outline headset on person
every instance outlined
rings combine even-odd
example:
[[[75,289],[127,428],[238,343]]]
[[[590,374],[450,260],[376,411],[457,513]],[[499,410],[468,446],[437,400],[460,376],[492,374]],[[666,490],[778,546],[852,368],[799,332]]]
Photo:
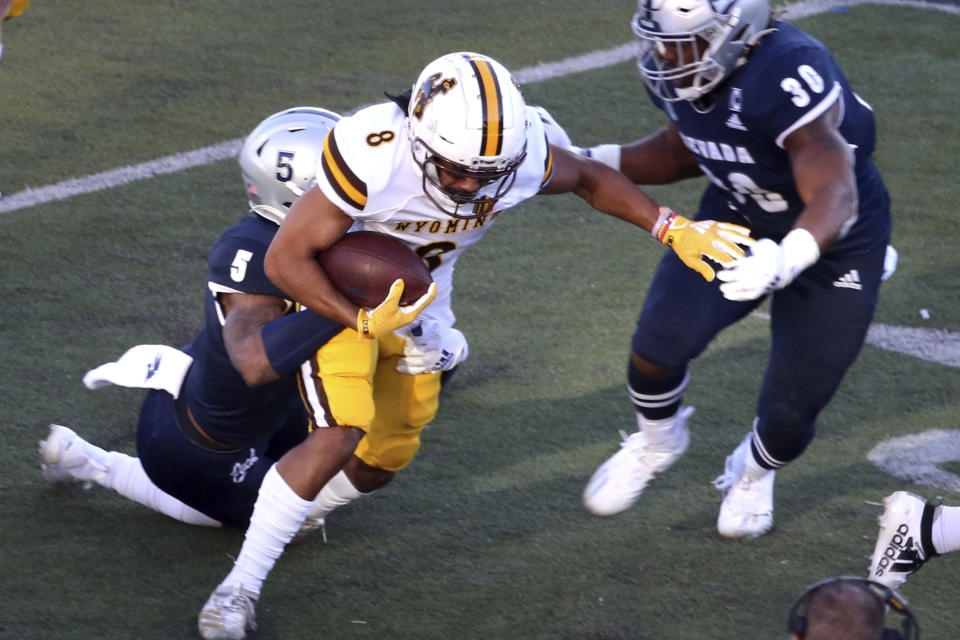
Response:
[[[884,629],[883,640],[919,640],[919,627],[907,601],[894,590],[878,582],[854,576],[841,576],[826,579],[811,585],[796,601],[790,611],[787,623],[787,632],[803,636],[806,630],[806,608],[812,595],[825,586],[838,583],[847,583],[860,585],[878,597],[888,613],[892,611],[903,618],[900,629],[888,627]]]

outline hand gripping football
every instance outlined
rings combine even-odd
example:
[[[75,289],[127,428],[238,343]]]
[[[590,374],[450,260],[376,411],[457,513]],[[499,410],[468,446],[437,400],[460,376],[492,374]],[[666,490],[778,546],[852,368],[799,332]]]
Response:
[[[376,307],[385,299],[393,282],[399,278],[405,282],[401,305],[411,304],[425,294],[433,280],[424,262],[416,253],[400,240],[385,234],[369,231],[358,231],[344,235],[341,239],[318,255],[319,263],[336,289],[357,305],[368,308]]]

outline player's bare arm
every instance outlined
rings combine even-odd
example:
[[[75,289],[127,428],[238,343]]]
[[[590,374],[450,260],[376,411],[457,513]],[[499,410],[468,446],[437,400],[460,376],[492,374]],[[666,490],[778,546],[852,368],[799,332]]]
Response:
[[[282,316],[286,307],[286,301],[276,296],[235,293],[221,293],[219,299],[226,317],[222,332],[224,343],[231,362],[241,375],[248,386],[254,387],[274,381],[280,377],[273,368],[265,352],[261,332],[264,326]]]
[[[753,242],[746,227],[709,220],[693,222],[665,207],[660,206],[636,186],[623,174],[598,161],[583,157],[551,145],[554,157],[553,178],[540,193],[576,193],[596,209],[650,231],[658,241],[672,248],[686,265],[699,273],[708,281],[713,281],[715,270],[703,257],[708,257],[715,262],[725,264],[744,256],[743,247]]]
[[[601,163],[574,154],[555,145],[551,145],[554,162],[552,179],[540,193],[555,194],[573,192],[598,210],[636,225],[648,231],[652,230],[660,214],[660,206],[642,191],[637,188],[622,174]]]
[[[807,229],[813,236],[822,251],[830,246],[838,237],[843,226],[851,222],[857,211],[857,194],[853,163],[853,153],[849,145],[839,133],[838,126],[840,107],[839,102],[818,118],[790,134],[784,141],[784,147],[789,155],[798,191],[806,206],[796,222],[795,227]]]
[[[666,127],[646,137],[622,146],[620,150],[620,171],[636,184],[665,184],[688,178],[700,176],[702,172],[693,153],[686,147],[673,123],[669,123]]]
[[[296,201],[281,225],[265,256],[264,263],[267,275],[280,289],[315,312],[350,327],[355,326],[360,308],[351,302],[335,289],[316,259],[317,254],[337,241],[347,232],[353,221],[327,198],[319,188],[313,187]]]

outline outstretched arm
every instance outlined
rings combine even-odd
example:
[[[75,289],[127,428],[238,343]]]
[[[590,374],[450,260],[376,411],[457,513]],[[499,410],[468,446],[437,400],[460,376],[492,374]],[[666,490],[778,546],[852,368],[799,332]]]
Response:
[[[580,150],[581,154],[594,159],[624,174],[636,184],[665,184],[688,178],[700,176],[702,172],[693,153],[686,146],[672,121],[664,128],[646,137],[624,145],[614,144],[603,144]]]
[[[704,257],[723,265],[745,255],[740,245],[749,245],[753,242],[747,228],[736,225],[711,221],[693,222],[658,204],[637,187],[623,174],[604,164],[572,153],[555,146],[551,146],[554,158],[553,177],[541,193],[576,193],[598,210],[636,225],[650,232],[658,241],[671,247],[685,264],[699,273],[708,281],[712,281],[716,273]]]
[[[663,129],[647,137],[620,147],[620,170],[632,181],[637,184],[665,184],[688,178],[700,176],[702,172],[693,153],[685,146],[676,127],[671,122]]]

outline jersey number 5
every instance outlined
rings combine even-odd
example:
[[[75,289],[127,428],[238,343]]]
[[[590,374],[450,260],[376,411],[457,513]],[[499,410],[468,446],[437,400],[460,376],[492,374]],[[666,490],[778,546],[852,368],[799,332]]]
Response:
[[[253,253],[249,251],[240,249],[237,252],[234,259],[230,267],[230,276],[233,281],[238,282],[242,282],[245,277],[248,264],[253,256]]]

